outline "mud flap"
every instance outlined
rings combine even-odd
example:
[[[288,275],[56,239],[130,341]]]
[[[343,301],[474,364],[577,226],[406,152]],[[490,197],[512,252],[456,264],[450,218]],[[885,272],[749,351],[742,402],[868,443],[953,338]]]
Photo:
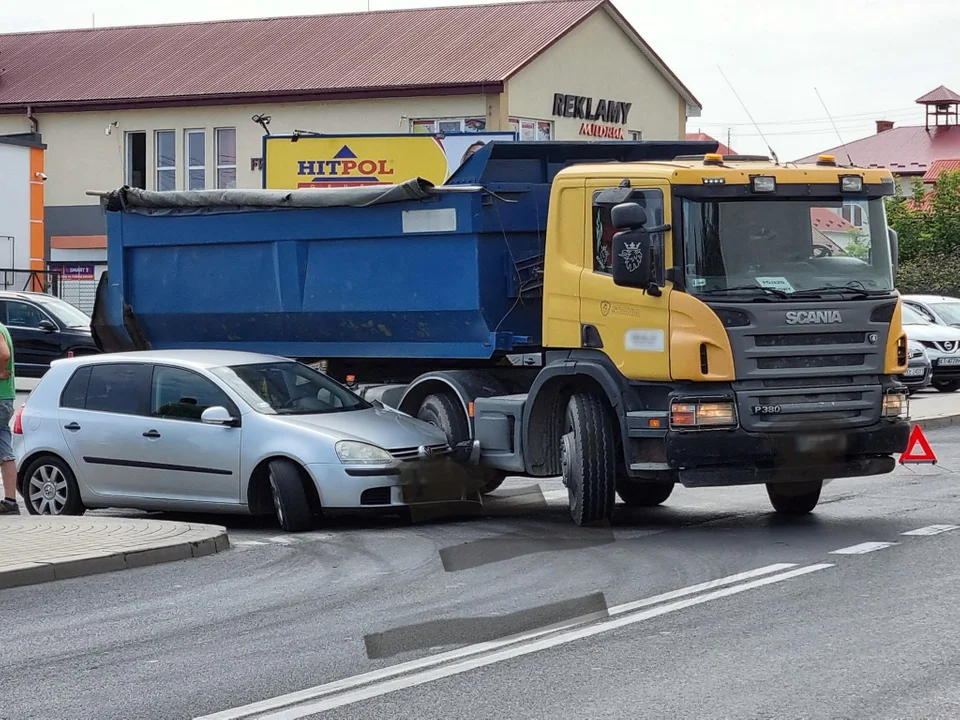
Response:
[[[122,330],[111,325],[108,310],[108,291],[109,287],[108,272],[104,272],[98,284],[91,323],[91,332],[94,340],[99,350],[105,353],[150,350],[151,346],[131,307],[127,303],[123,303],[123,326]]]

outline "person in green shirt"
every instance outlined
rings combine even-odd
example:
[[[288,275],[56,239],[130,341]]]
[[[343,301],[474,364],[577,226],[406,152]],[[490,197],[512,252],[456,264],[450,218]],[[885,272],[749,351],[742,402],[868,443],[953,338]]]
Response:
[[[14,347],[8,329],[0,323],[0,477],[2,475],[3,497],[0,501],[0,515],[18,515],[20,511],[16,498],[16,485],[17,473],[14,453],[12,447],[12,438],[10,422],[14,412],[14,403],[16,396],[16,384],[14,368]]]

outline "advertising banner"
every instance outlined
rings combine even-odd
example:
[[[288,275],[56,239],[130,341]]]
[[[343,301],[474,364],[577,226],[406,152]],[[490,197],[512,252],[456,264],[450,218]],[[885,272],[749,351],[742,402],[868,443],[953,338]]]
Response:
[[[95,277],[95,268],[94,264],[59,264],[49,263],[49,270],[60,272],[61,279],[80,280],[93,280]]]
[[[489,142],[515,141],[515,133],[474,132],[443,135],[414,134],[404,135],[331,135],[301,136],[294,141],[290,136],[267,136],[264,141],[264,188],[269,189],[291,189],[317,187],[351,187],[382,184],[394,184],[420,177],[436,185],[444,183],[470,154]]]

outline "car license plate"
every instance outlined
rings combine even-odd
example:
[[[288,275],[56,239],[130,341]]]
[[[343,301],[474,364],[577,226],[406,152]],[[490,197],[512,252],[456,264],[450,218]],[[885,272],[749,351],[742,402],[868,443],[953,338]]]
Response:
[[[938,361],[938,365],[949,365],[951,366],[960,365],[960,357],[952,357],[948,358],[940,358]]]
[[[844,435],[836,434],[815,434],[813,435],[801,435],[796,438],[796,448],[798,452],[804,453],[808,453],[830,451],[840,451],[845,448],[846,438]]]
[[[926,370],[922,367],[915,367],[913,368],[909,368],[902,374],[907,377],[912,377],[923,376]]]

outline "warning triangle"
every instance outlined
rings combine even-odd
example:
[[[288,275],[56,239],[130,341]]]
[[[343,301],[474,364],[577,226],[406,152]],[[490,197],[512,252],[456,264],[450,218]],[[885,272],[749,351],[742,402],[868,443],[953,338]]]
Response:
[[[920,425],[914,425],[910,435],[906,450],[901,456],[899,461],[901,464],[908,463],[925,463],[936,464],[936,457],[922,431]]]
[[[353,158],[354,159],[358,156],[347,146],[345,144],[334,156],[335,159]]]

